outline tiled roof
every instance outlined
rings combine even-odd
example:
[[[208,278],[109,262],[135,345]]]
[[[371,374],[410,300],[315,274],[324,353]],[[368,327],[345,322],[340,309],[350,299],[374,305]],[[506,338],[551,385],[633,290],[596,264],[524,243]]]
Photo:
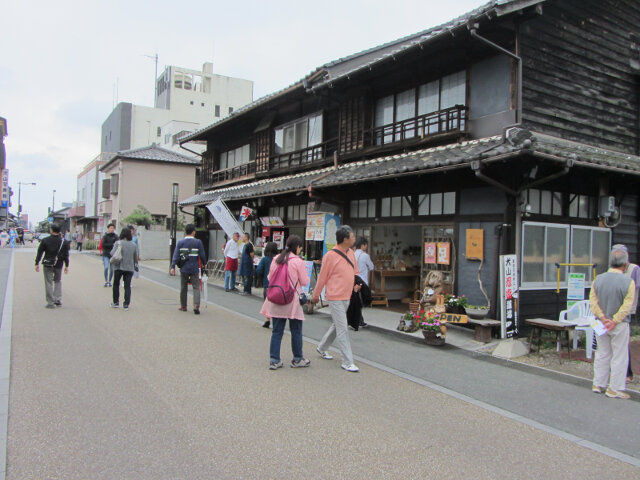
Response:
[[[415,47],[420,47],[431,40],[460,27],[465,27],[471,20],[485,16],[498,16],[503,15],[544,2],[546,0],[493,0],[461,16],[441,25],[338,59],[327,63],[317,68],[301,79],[285,88],[265,96],[235,111],[228,116],[214,123],[180,139],[180,143],[184,143],[194,140],[200,139],[203,134],[264,104],[289,92],[302,89],[313,90],[329,85],[339,79],[344,78],[360,70],[371,68],[376,64],[398,55]],[[320,80],[315,82],[316,77]]]
[[[207,204],[218,198],[229,200],[238,200],[285,193],[304,191],[313,183],[314,187],[328,187],[352,184],[390,177],[419,174],[442,169],[469,168],[473,160],[488,160],[510,154],[514,156],[522,154],[537,156],[550,156],[569,165],[591,167],[601,169],[613,169],[621,173],[640,175],[640,157],[594,147],[520,129],[513,129],[513,137],[520,140],[507,141],[501,136],[495,136],[482,139],[429,148],[410,152],[340,165],[337,169],[329,167],[313,171],[256,181],[201,193],[182,201],[180,205],[198,205]]]
[[[149,146],[117,152],[100,170],[105,170],[112,164],[119,159],[140,160],[167,163],[173,163],[189,165],[198,165],[202,162],[200,159],[187,156],[152,144]]]

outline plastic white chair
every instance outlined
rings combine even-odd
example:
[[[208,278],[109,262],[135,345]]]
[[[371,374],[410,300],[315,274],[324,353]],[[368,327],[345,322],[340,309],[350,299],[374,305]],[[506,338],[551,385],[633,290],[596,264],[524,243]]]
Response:
[[[581,331],[585,333],[586,351],[586,358],[591,359],[593,352],[593,346],[594,332],[590,325],[595,319],[590,307],[589,300],[583,300],[577,302],[568,309],[560,312],[558,321],[562,323],[567,323],[576,325],[573,342],[573,348],[577,349],[578,338]],[[559,343],[557,348],[560,349]]]

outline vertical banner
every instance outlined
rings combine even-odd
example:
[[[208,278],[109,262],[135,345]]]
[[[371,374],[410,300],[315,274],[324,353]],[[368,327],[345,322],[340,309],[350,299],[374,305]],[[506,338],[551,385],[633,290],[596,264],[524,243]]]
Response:
[[[227,235],[230,240],[235,232],[236,232],[242,235],[243,231],[241,227],[231,213],[226,205],[221,199],[217,199],[209,205],[207,207],[216,221]]]
[[[517,336],[518,332],[518,305],[517,301],[518,297],[517,255],[500,255],[500,288],[501,302],[500,306],[501,316],[501,338],[511,338]]]
[[[568,279],[567,300],[567,308],[569,308],[577,302],[583,300],[585,295],[585,273],[569,273]]]
[[[9,179],[8,181],[9,173],[9,169],[2,169],[2,189],[1,208],[8,208],[9,206],[10,195],[9,194]]]

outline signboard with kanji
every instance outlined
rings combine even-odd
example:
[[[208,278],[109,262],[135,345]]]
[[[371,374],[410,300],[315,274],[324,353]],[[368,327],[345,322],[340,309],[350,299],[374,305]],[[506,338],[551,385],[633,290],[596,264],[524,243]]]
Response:
[[[517,336],[518,332],[518,288],[517,259],[516,255],[502,255],[500,258],[500,285],[501,303],[500,307],[501,315],[501,330],[502,338],[509,338]]]

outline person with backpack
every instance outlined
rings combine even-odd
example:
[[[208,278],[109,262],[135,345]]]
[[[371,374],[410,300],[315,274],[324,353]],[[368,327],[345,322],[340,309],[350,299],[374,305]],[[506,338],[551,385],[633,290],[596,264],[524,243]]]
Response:
[[[181,278],[180,303],[180,311],[187,311],[187,296],[189,283],[191,283],[193,290],[193,310],[195,315],[200,314],[200,260],[202,265],[206,265],[207,261],[203,245],[201,241],[195,238],[196,225],[188,224],[185,229],[185,237],[179,241],[176,247],[172,258],[170,274],[175,276],[175,267],[180,268]]]
[[[269,285],[267,289],[267,296],[260,313],[272,319],[273,327],[270,345],[270,362],[269,369],[276,370],[284,365],[280,357],[281,344],[285,326],[288,318],[291,335],[291,342],[293,357],[291,368],[309,367],[310,363],[303,355],[302,324],[304,320],[304,314],[299,296],[300,288],[310,283],[303,260],[298,256],[302,250],[302,239],[296,235],[291,235],[287,240],[285,248],[271,263],[268,277]]]
[[[277,245],[275,242],[269,242],[264,246],[263,255],[257,267],[256,272],[258,276],[262,276],[263,282],[263,299],[267,299],[267,294],[269,282],[268,278],[272,261],[278,252]],[[268,317],[262,326],[265,328],[270,328],[271,319]]]
[[[107,233],[102,238],[98,249],[101,251],[102,255],[104,271],[104,276],[105,280],[104,287],[111,287],[114,273],[114,269],[110,262],[112,248],[118,240],[118,236],[115,232],[115,225],[110,223],[107,227]]]
[[[63,264],[65,274],[68,274],[69,264],[69,244],[65,242],[61,234],[61,227],[57,224],[53,223],[50,227],[50,235],[41,241],[38,247],[35,263],[35,271],[39,272],[39,266],[42,262],[45,285],[46,308],[51,309],[62,306],[62,274]]]
[[[114,246],[111,252],[110,263],[115,267],[114,280],[112,290],[112,302],[110,306],[113,308],[119,308],[120,285],[120,281],[123,280],[124,286],[124,298],[123,309],[128,312],[131,298],[131,280],[137,264],[137,248],[134,242],[131,241],[132,238],[130,229],[126,227],[121,230],[119,239]]]
[[[361,286],[355,284],[355,275],[360,274],[354,253],[351,248],[355,242],[355,237],[351,227],[345,225],[336,230],[336,246],[325,254],[322,260],[322,265],[313,294],[312,303],[316,304],[322,291],[326,286],[326,295],[329,305],[333,323],[322,339],[316,350],[323,359],[330,360],[334,358],[326,350],[335,340],[342,354],[342,368],[349,372],[358,372],[359,368],[354,364],[348,329],[347,313],[352,293],[360,291]]]

